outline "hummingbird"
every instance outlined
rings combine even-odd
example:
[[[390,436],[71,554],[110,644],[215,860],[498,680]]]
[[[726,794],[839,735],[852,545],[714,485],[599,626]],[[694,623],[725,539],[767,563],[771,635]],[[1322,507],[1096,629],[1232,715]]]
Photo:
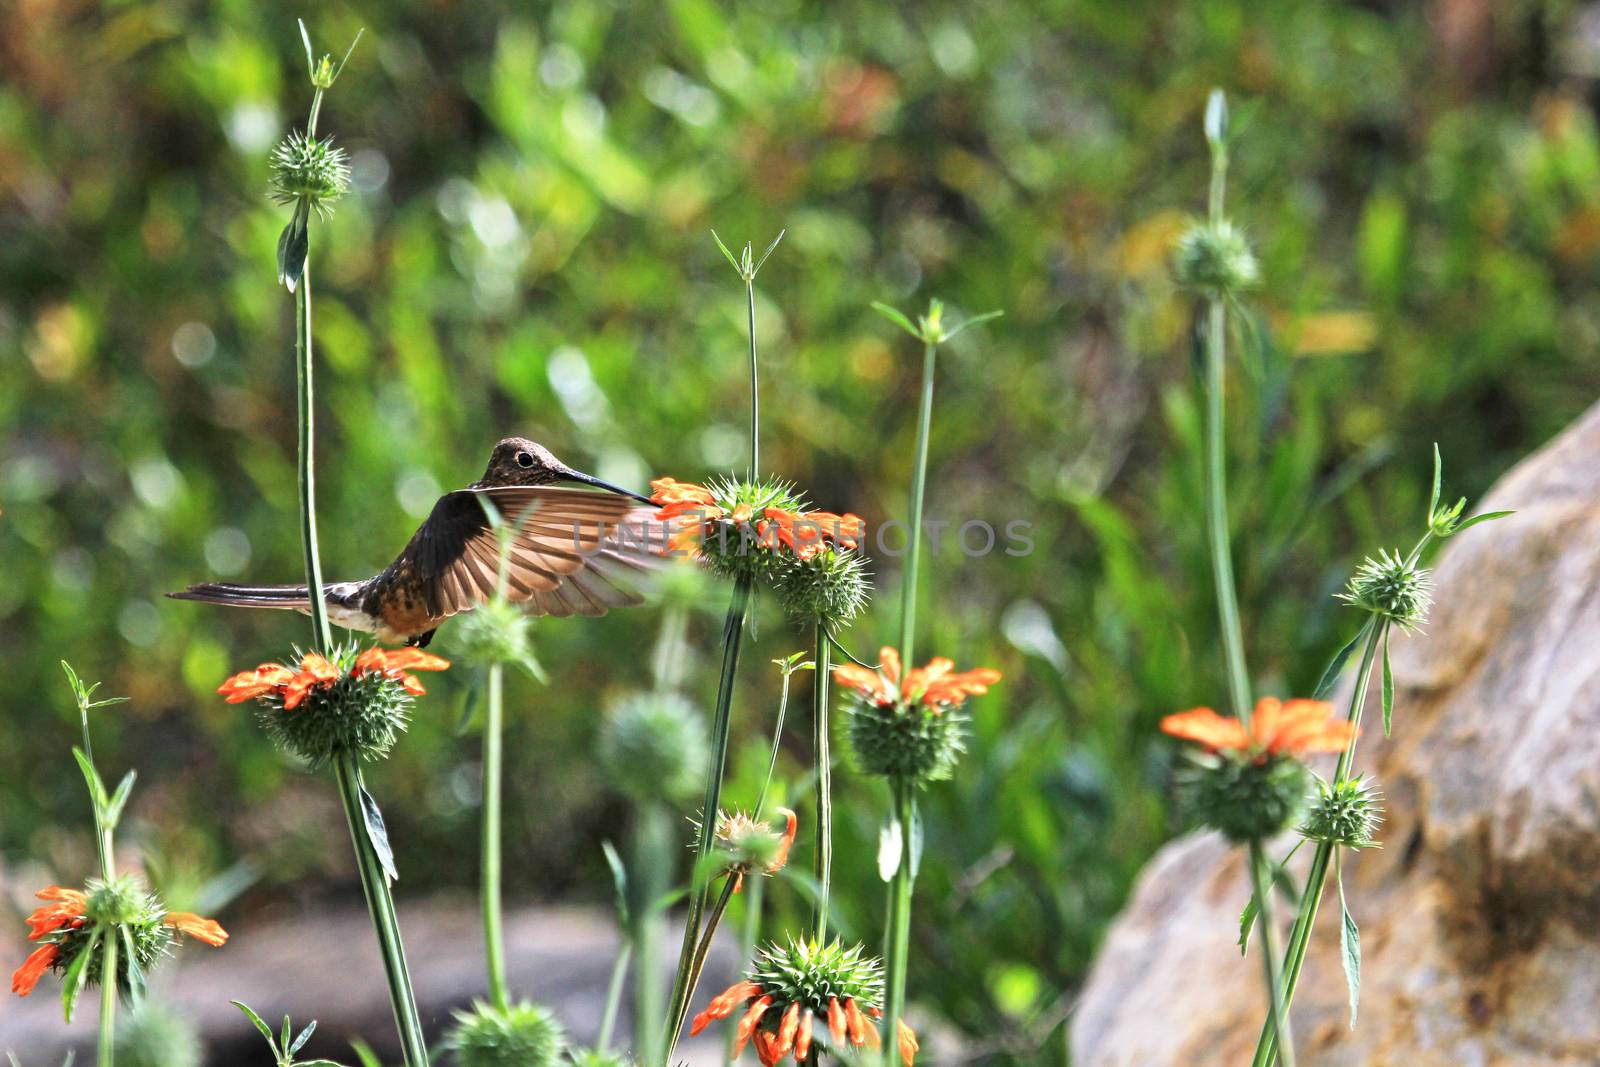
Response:
[[[566,466],[542,445],[518,436],[497,442],[481,479],[442,496],[395,560],[377,575],[363,580],[324,583],[323,593],[329,621],[347,629],[371,633],[383,641],[425,648],[440,625],[451,616],[469,611],[496,595],[501,567],[501,542],[484,504],[489,502],[513,529],[506,558],[504,594],[534,615],[595,615],[643,601],[626,583],[648,571],[665,550],[665,535],[650,499]],[[167,595],[176,599],[233,606],[311,612],[307,585],[256,586],[205,582]],[[557,482],[576,482],[602,491],[557,486]]]

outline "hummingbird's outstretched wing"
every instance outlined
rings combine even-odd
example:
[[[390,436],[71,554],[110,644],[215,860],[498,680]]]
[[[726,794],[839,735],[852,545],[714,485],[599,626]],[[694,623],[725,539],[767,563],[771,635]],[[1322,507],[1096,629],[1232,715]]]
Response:
[[[501,544],[485,506],[486,502],[512,529],[505,567],[505,592],[509,600],[527,605],[532,614],[596,616],[643,599],[628,586],[665,553],[665,537],[656,509],[615,494],[549,486],[503,486],[457,490],[443,496],[398,558],[365,588],[361,607],[373,614],[394,612],[398,602],[438,620],[473,608],[495,596],[500,570]]]

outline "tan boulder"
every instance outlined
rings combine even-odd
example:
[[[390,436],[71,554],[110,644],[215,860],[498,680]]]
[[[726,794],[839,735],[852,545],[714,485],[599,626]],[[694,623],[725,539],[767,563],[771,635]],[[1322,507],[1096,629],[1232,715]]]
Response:
[[[1600,411],[1599,404],[1553,442],[1501,479],[1480,510],[1517,509],[1516,516],[1471,529],[1446,544],[1437,562],[1438,599],[1425,633],[1394,639],[1395,737],[1385,741],[1372,714],[1357,765],[1375,771],[1388,808],[1383,847],[1346,861],[1346,885],[1363,937],[1361,1017],[1350,1030],[1338,952],[1337,907],[1324,906],[1291,1018],[1301,1067],[1495,1067],[1499,1065],[1600,1064]],[[1151,861],[1101,950],[1073,1019],[1071,1042],[1076,1067],[1248,1064],[1264,1009],[1258,958],[1241,959],[1235,944],[1238,913],[1248,895],[1239,852],[1211,833],[1171,842]]]

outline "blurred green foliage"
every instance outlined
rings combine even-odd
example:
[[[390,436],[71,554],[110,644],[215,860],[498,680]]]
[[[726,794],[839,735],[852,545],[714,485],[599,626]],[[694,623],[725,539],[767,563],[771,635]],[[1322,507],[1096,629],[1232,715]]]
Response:
[[[914,309],[936,294],[966,312],[1005,308],[1006,318],[962,336],[941,361],[930,508],[935,519],[1032,522],[1033,553],[967,558],[949,535],[934,561],[924,648],[1007,671],[997,693],[976,702],[973,751],[956,780],[930,790],[912,994],[998,1056],[1023,1058],[1049,1035],[1140,864],[1174,828],[1159,715],[1221,698],[1201,514],[1190,304],[1166,280],[1166,250],[1205,188],[1200,109],[1213,83],[1229,89],[1240,124],[1229,203],[1258,246],[1265,281],[1233,380],[1235,540],[1252,662],[1264,692],[1303,693],[1355,621],[1330,598],[1357,553],[1410,540],[1423,518],[1430,441],[1442,444],[1449,491],[1473,493],[1580,412],[1600,387],[1600,150],[1593,113],[1595,48],[1572,4],[1381,5],[1117,3],[715,4],[711,2],[317,5],[310,29],[321,50],[369,33],[325,107],[321,127],[352,152],[356,191],[315,236],[323,549],[330,580],[372,573],[399,547],[439,492],[475,478],[494,439],[523,432],[613,482],[727,472],[744,454],[743,294],[708,233],[762,247],[780,227],[790,234],[760,277],[766,461],[826,507],[881,521],[904,510],[919,353],[866,306],[874,298]],[[215,684],[304,638],[298,619],[167,603],[158,594],[202,578],[296,579],[290,300],[272,281],[282,216],[265,198],[267,153],[306,108],[302,51],[290,13],[263,1],[76,4],[31,0],[0,10],[0,646],[0,851],[21,882],[81,875],[93,853],[58,657],[134,700],[96,723],[106,773],[141,768],[128,831],[191,885],[245,857],[264,873],[250,900],[352,891],[330,789],[284,764],[245,709],[222,705]],[[647,681],[657,610],[536,627],[550,685],[516,680],[510,734],[509,870],[516,891],[607,897],[599,838],[616,834],[623,807],[601,787],[591,750],[600,707]],[[469,671],[430,683],[412,734],[371,778],[387,810],[409,893],[473,882],[476,744],[452,733]],[[839,777],[841,920],[874,939],[879,899],[872,854],[882,798],[847,772]],[[734,786],[753,796],[778,678],[758,665],[803,643],[770,611],[747,661],[738,709],[750,749]],[[848,637],[863,655],[893,630],[888,597]],[[716,641],[716,591],[692,635],[704,657]],[[703,700],[715,682],[703,657],[688,678]]]

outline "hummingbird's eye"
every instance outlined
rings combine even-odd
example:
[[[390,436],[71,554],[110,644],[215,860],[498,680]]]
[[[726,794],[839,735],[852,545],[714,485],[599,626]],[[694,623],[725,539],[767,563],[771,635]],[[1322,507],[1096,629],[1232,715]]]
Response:
[[[531,454],[525,451],[520,451],[516,454],[515,459],[518,465],[523,468],[531,468],[534,464],[534,459]]]

